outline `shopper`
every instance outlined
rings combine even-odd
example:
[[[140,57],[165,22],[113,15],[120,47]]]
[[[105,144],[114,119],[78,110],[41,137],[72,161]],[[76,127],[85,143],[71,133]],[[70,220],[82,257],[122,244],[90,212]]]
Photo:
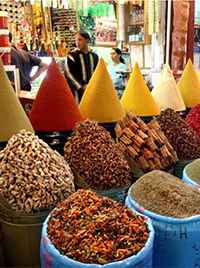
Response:
[[[112,48],[110,53],[111,59],[113,62],[107,65],[107,69],[110,75],[113,82],[115,88],[120,99],[125,89],[125,84],[123,80],[123,74],[119,74],[116,72],[122,72],[126,71],[126,67],[124,59],[122,57],[122,51],[118,48]]]
[[[30,53],[23,50],[18,49],[14,44],[10,45],[11,49],[11,65],[16,65],[17,68],[19,68],[20,80],[20,84],[21,90],[31,91],[31,84],[30,82],[34,80],[38,77],[48,68],[48,64],[43,61],[42,59],[35,56]],[[38,66],[38,68],[36,72],[32,77],[30,76],[31,72],[31,71],[34,66]],[[12,40],[12,35],[13,34],[9,33],[9,41],[11,44]],[[13,79],[10,75],[9,77],[13,82]]]
[[[76,44],[77,47],[72,50],[68,52],[65,64],[64,74],[77,103],[78,105],[80,101],[86,88],[88,83],[96,67],[99,59],[97,54],[89,50],[88,43],[90,39],[90,38],[89,34],[85,31],[81,30],[77,32],[76,32],[75,36]]]

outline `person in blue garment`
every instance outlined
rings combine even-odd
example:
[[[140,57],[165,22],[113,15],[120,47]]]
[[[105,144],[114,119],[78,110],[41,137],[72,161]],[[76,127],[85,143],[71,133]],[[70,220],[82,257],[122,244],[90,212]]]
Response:
[[[125,72],[126,71],[126,67],[124,59],[122,57],[122,51],[118,48],[112,48],[110,54],[111,58],[113,62],[107,65],[107,69],[109,74],[110,75],[113,82],[115,88],[120,99],[125,89],[125,86],[122,73],[120,74],[116,73],[121,71]]]

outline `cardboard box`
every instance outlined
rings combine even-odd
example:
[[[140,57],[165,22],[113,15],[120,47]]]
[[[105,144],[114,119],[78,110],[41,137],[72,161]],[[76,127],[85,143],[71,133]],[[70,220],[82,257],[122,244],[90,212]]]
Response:
[[[19,99],[27,115],[29,116],[29,115],[31,111],[32,106],[36,96],[36,93],[34,92],[29,91],[25,91],[21,90],[19,93]]]

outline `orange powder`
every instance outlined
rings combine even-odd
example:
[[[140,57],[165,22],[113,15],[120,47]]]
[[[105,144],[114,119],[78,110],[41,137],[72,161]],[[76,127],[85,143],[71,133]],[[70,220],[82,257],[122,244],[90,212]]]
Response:
[[[126,87],[123,96],[122,94],[121,102],[125,112],[129,110],[132,110],[135,115],[138,116],[142,117],[149,116],[154,116],[160,114],[160,111],[147,86],[140,70],[138,63],[136,62]]]
[[[121,119],[125,116],[123,109],[118,96],[106,67],[105,61],[101,58],[94,72],[84,93],[79,106],[80,111],[84,119],[88,119],[96,121],[99,123],[111,123],[116,122]]]
[[[33,126],[36,131],[63,131],[72,130],[76,123],[83,120],[73,95],[65,78],[59,68],[54,58],[52,60],[49,66],[46,74],[44,78],[37,94],[30,113],[29,118]]]

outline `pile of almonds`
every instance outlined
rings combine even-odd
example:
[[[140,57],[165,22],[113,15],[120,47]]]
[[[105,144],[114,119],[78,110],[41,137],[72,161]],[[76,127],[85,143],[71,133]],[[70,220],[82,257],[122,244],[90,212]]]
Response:
[[[167,110],[162,111],[160,115],[156,119],[165,135],[169,141],[171,145],[177,153],[179,159],[184,160],[196,159],[200,157],[200,140],[198,136],[185,121],[176,111],[170,108],[165,109]]]
[[[107,190],[114,189],[119,187],[123,187],[131,181],[131,171],[129,167],[127,162],[123,156],[121,151],[115,143],[114,139],[112,139],[109,132],[107,131],[95,121],[86,120],[83,122],[79,122],[75,127],[72,134],[68,139],[64,147],[64,155],[66,160],[69,164],[88,184],[91,189],[98,190]]]
[[[148,172],[152,170],[169,170],[178,160],[176,153],[165,136],[155,119],[153,120],[147,125],[138,117],[136,117],[132,111],[127,111],[125,117],[116,124],[115,129],[116,135],[120,146],[122,150],[136,162],[139,167],[144,173]]]
[[[71,170],[64,158],[57,152],[52,150],[47,144],[32,133],[22,130],[17,134],[12,136],[8,142],[4,150],[0,151],[0,193],[10,204],[13,210],[24,213],[32,213],[52,210],[56,205],[65,199],[75,191],[74,184],[74,178]]]

